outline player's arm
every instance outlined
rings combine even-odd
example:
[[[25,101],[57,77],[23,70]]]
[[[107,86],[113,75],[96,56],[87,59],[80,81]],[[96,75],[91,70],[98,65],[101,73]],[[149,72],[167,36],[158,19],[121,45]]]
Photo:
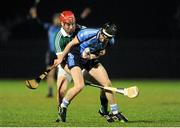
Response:
[[[67,44],[62,54],[63,59],[64,58],[73,46],[79,44],[79,39],[78,41],[77,35],[74,39]]]
[[[42,21],[38,16],[37,9],[37,8],[38,7],[34,6],[30,8],[29,13],[29,14],[31,18],[36,20],[38,24],[41,24],[39,25],[43,26],[43,28],[47,30],[47,28],[48,30],[51,25],[50,23]]]
[[[79,41],[76,36],[73,40],[68,43],[62,53],[57,55],[58,60],[57,58],[54,62],[55,66],[59,66],[57,65],[60,64],[63,60],[67,54],[73,46],[79,44]]]

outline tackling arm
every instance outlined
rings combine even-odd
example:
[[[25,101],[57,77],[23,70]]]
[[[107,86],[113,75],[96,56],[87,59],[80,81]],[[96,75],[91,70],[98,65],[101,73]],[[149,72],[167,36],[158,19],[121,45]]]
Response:
[[[56,66],[58,66],[63,60],[67,54],[73,46],[79,43],[78,39],[77,38],[76,36],[74,39],[67,44],[63,52],[62,53],[57,55],[57,58],[59,59],[55,59],[54,64]]]

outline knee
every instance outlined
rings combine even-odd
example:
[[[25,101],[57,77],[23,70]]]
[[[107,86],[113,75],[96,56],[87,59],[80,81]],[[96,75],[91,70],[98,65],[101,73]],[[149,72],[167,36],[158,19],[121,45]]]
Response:
[[[84,87],[84,85],[77,85],[79,86],[75,86],[75,88],[76,92],[80,92]]]

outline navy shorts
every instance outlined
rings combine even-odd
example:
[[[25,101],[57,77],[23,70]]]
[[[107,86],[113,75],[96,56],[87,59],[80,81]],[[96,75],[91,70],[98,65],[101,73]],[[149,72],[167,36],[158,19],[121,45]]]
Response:
[[[90,60],[86,60],[82,59],[80,54],[79,45],[72,47],[71,50],[68,54],[66,58],[66,62],[68,66],[69,70],[70,69],[76,66],[80,67],[82,69],[87,69],[85,70],[89,71],[100,62],[96,59]]]

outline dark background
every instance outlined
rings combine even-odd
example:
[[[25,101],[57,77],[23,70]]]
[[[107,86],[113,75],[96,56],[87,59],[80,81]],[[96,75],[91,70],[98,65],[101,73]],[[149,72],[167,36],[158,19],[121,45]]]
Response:
[[[178,0],[164,1],[147,0],[125,1],[114,0],[108,1],[103,1],[91,0],[87,1],[83,0],[41,0],[37,7],[39,17],[42,21],[51,22],[51,17],[54,13],[69,9],[75,12],[75,14],[78,18],[84,8],[88,6],[92,9],[91,13],[85,20],[78,20],[78,23],[84,25],[91,27],[99,27],[103,24],[109,21],[112,21],[116,23],[119,29],[118,35],[116,38],[116,45],[109,50],[107,55],[101,59],[108,72],[112,78],[169,78],[176,79],[180,77],[180,43],[180,3]],[[34,5],[34,1],[30,0],[21,0],[15,1],[7,0],[0,4],[0,38],[1,36],[0,45],[0,78],[27,78],[35,76],[45,70],[45,55],[47,48],[47,33],[35,20],[27,19],[30,7]]]

